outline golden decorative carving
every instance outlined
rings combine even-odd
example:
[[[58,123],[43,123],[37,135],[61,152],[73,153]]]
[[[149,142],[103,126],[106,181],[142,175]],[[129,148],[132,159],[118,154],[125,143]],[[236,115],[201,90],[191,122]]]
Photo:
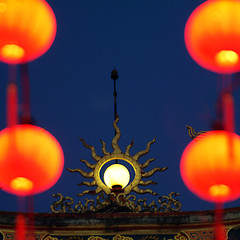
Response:
[[[99,236],[91,236],[86,240],[107,240]]]
[[[200,135],[205,133],[208,131],[205,131],[195,132],[194,128],[191,127],[187,125],[186,126],[188,130],[188,133],[191,138],[194,139]]]
[[[58,238],[53,237],[49,235],[48,234],[45,238],[44,236],[44,240],[58,240]]]
[[[180,233],[178,235],[174,236],[174,239],[177,240],[188,240],[187,236],[184,235],[186,234]]]
[[[113,240],[133,240],[133,238],[119,235],[117,235],[113,237]]]
[[[136,200],[136,196],[128,195],[131,191],[141,194],[149,193],[156,196],[158,194],[147,188],[141,190],[138,186],[147,186],[151,184],[158,184],[150,180],[142,180],[151,176],[158,171],[164,171],[168,168],[166,167],[161,168],[157,167],[145,172],[144,169],[148,167],[156,158],[147,159],[143,164],[138,162],[139,158],[149,153],[151,145],[155,142],[156,138],[147,143],[146,149],[138,152],[133,155],[130,154],[130,150],[133,146],[133,140],[126,148],[125,153],[121,151],[118,142],[121,136],[121,132],[117,124],[119,120],[118,115],[113,124],[115,131],[115,135],[112,141],[113,152],[111,153],[106,150],[106,143],[102,140],[101,140],[103,156],[99,156],[96,152],[94,146],[87,144],[84,139],[80,138],[80,140],[83,144],[83,146],[89,149],[92,157],[96,164],[89,163],[87,160],[82,159],[81,161],[92,171],[86,172],[79,168],[73,169],[66,169],[71,172],[77,172],[87,179],[92,177],[92,181],[84,181],[78,184],[80,186],[84,185],[92,187],[96,185],[96,190],[86,190],[81,193],[77,194],[77,196],[82,196],[86,194],[92,194],[94,195],[100,193],[95,200],[86,198],[84,203],[80,201],[76,204],[71,197],[65,197],[59,193],[52,196],[58,199],[51,206],[51,211],[54,213],[76,213],[104,211],[107,212],[117,211],[118,207],[121,207],[121,211],[142,212],[176,212],[181,210],[181,203],[177,200],[173,198],[179,196],[179,193],[172,192],[167,196],[160,196],[156,202],[154,201],[148,203],[146,199],[140,199]],[[133,167],[135,174],[133,181],[121,192],[114,192],[106,185],[102,181],[100,177],[100,171],[105,164],[112,160],[117,160],[119,159],[129,163]],[[103,195],[104,193],[108,196],[107,197]],[[121,239],[124,240],[132,240],[130,239]]]
[[[158,201],[160,203],[161,207],[162,208],[158,210],[160,211],[167,212],[170,210],[176,212],[180,211],[181,207],[181,203],[177,200],[173,198],[173,196],[176,197],[180,195],[179,193],[172,192],[168,195],[170,196],[161,196]],[[172,204],[174,207],[176,208],[172,208]]]
[[[181,203],[173,198],[180,194],[172,192],[167,196],[160,196],[157,202],[153,201],[149,204],[147,203],[147,199],[140,199],[136,200],[136,196],[132,195],[127,196],[123,193],[118,194],[112,193],[108,196],[104,198],[104,192],[97,196],[96,201],[92,199],[85,199],[84,205],[80,200],[74,207],[73,199],[68,197],[63,197],[60,193],[52,195],[55,197],[59,197],[59,200],[55,202],[51,205],[51,211],[54,213],[82,213],[92,211],[90,212],[95,212],[105,208],[105,207],[110,206],[111,203],[115,203],[119,206],[128,207],[129,211],[136,212],[176,212],[180,211],[181,207]]]
[[[91,150],[91,154],[93,159],[96,163],[91,165],[87,160],[81,160],[86,166],[93,171],[86,172],[78,168],[76,169],[66,169],[72,172],[76,172],[80,173],[83,177],[88,178],[93,178],[92,182],[88,181],[85,181],[77,185],[97,186],[96,190],[86,190],[79,194],[76,195],[81,196],[87,194],[91,194],[95,195],[103,191],[108,195],[111,193],[111,189],[107,185],[103,183],[100,177],[100,172],[102,168],[106,163],[110,161],[119,159],[127,162],[133,167],[135,174],[133,181],[124,189],[124,194],[126,195],[133,191],[140,194],[149,193],[153,195],[157,195],[158,194],[149,189],[140,189],[139,186],[147,186],[151,184],[157,184],[152,181],[143,181],[142,178],[147,178],[151,176],[158,171],[166,171],[167,167],[160,168],[158,167],[146,172],[142,170],[149,166],[150,163],[156,159],[152,158],[141,164],[138,162],[139,158],[149,153],[151,144],[155,143],[155,138],[151,141],[147,143],[146,149],[138,152],[135,155],[131,156],[129,152],[133,145],[133,140],[126,148],[125,154],[122,152],[118,144],[121,134],[120,130],[117,124],[119,120],[119,117],[112,123],[115,130],[115,135],[112,141],[113,152],[111,153],[106,150],[106,143],[102,140],[100,140],[102,144],[102,151],[104,155],[102,156],[97,155],[95,148],[91,145],[87,144],[84,139],[80,138],[84,146],[85,147]]]

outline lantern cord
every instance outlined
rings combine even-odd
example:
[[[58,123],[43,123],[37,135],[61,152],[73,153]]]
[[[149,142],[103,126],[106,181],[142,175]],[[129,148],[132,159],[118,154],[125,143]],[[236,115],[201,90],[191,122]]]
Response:
[[[18,196],[18,212],[19,212],[16,217],[16,222],[15,226],[16,230],[16,239],[19,240],[24,240],[26,235],[26,225],[24,211],[25,213],[25,196]]]
[[[25,240],[26,234],[26,228],[25,217],[23,213],[19,213],[16,218],[16,239],[19,240]]]
[[[234,105],[234,101],[233,97],[231,93],[226,92],[222,97],[223,99],[223,121],[224,129],[227,131],[231,132],[235,132],[235,120]]]
[[[116,69],[115,70],[115,66],[113,70],[111,73],[111,79],[115,80],[114,81],[114,90],[113,94],[114,98],[114,121],[116,120],[118,115],[117,114],[117,96],[116,85],[116,81],[118,78],[118,73]],[[116,134],[116,129],[115,131],[115,136]]]
[[[6,99],[7,107],[6,105],[7,113],[7,126],[9,127],[17,124],[18,122],[18,90],[16,82],[17,76],[17,69],[16,65],[9,65],[9,79],[6,92],[7,101]]]
[[[21,78],[22,88],[22,113],[21,122],[24,123],[32,123],[30,105],[30,85],[28,69],[28,65],[26,64],[21,64],[20,67]]]
[[[216,116],[217,120],[215,122],[215,130],[222,129],[223,129],[230,132],[235,132],[235,118],[234,103],[233,94],[232,96],[233,89],[233,85],[231,77],[231,75],[226,75],[222,76],[222,89],[219,95],[219,96],[216,107]]]
[[[114,89],[113,93],[114,99],[114,121],[116,120],[118,115],[117,114],[117,96],[116,85],[116,81],[118,78],[118,73],[116,69],[115,70],[115,66],[111,73],[111,79],[115,80],[114,81]],[[116,165],[118,162],[117,158],[115,161]],[[115,131],[115,137],[116,135],[116,129]]]
[[[223,240],[227,239],[225,237],[225,231],[224,226],[222,222],[223,214],[223,204],[221,203],[216,203],[215,216],[215,240]]]
[[[222,108],[223,116],[222,118],[224,130],[231,132],[234,132],[235,130],[235,125],[234,106],[234,102],[232,94],[233,89],[232,86],[232,79],[231,75],[223,75],[223,84],[224,88],[222,92]]]

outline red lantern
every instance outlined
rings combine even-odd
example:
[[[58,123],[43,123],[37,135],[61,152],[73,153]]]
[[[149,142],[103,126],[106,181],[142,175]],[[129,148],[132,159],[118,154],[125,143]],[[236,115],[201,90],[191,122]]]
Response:
[[[49,49],[53,42],[56,34],[56,21],[55,16],[51,8],[45,0],[6,0],[0,2],[0,61],[10,64],[15,64],[28,62],[34,60],[44,54]]]
[[[221,203],[235,200],[240,197],[240,154],[240,137],[234,133],[223,131],[211,131],[197,137],[185,149],[181,159],[180,168],[182,178],[185,184],[189,189],[191,191],[199,197],[205,200],[217,203]]]
[[[192,58],[201,66],[211,71],[219,73],[232,73],[240,70],[240,33],[239,29],[240,21],[240,0],[208,0],[195,9],[188,20],[185,29],[185,41],[187,49]]]
[[[15,125],[11,127],[3,129],[0,133],[0,186],[7,192],[18,195],[30,195],[39,193],[47,190],[55,184],[59,178],[62,172],[64,163],[64,158],[62,148],[56,139],[47,131],[39,127],[26,124],[21,125]]]

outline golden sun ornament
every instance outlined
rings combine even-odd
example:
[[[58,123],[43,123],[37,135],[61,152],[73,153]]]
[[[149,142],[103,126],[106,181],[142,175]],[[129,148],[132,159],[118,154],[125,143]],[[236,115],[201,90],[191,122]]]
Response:
[[[133,191],[140,194],[149,193],[153,195],[157,195],[158,194],[149,189],[140,189],[139,186],[146,186],[150,184],[158,184],[150,180],[146,181],[143,181],[142,178],[147,178],[151,176],[158,171],[163,171],[167,169],[167,167],[160,168],[158,167],[146,172],[142,170],[147,168],[151,162],[155,160],[155,158],[148,159],[145,163],[142,164],[138,162],[139,158],[149,153],[151,144],[155,142],[155,138],[151,141],[147,143],[146,149],[136,153],[135,155],[131,156],[129,152],[133,145],[133,140],[126,148],[125,153],[122,152],[118,144],[121,134],[120,130],[117,125],[119,118],[118,116],[113,124],[115,131],[115,135],[112,141],[113,152],[111,153],[106,150],[106,144],[104,141],[100,140],[102,144],[102,151],[104,155],[102,156],[97,155],[94,147],[87,144],[81,137],[80,139],[85,147],[91,150],[91,154],[93,159],[97,163],[93,164],[90,163],[86,160],[80,160],[85,163],[87,167],[91,169],[92,171],[88,173],[80,169],[66,169],[72,172],[76,172],[80,173],[83,177],[88,178],[93,178],[92,182],[88,181],[84,181],[78,185],[97,186],[96,190],[86,190],[81,193],[76,195],[81,196],[87,194],[95,195],[103,191],[108,195],[111,193],[111,188],[106,185],[101,179],[100,172],[103,166],[110,161],[115,160],[122,160],[130,164],[134,171],[135,175],[133,181],[123,189],[123,193],[126,195]]]

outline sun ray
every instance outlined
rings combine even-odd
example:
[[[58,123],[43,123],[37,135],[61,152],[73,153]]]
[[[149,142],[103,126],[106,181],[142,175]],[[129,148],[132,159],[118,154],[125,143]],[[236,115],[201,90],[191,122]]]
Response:
[[[81,159],[80,160],[80,161],[85,163],[87,167],[92,168],[90,169],[94,169],[96,165],[97,164],[90,164],[87,160]]]
[[[143,170],[144,169],[149,166],[150,163],[156,159],[154,158],[152,158],[148,160],[143,164],[140,164],[140,166]]]
[[[133,191],[139,194],[142,194],[149,193],[153,195],[158,195],[158,194],[149,189],[141,189],[137,187],[136,187],[132,189],[134,190]]]
[[[86,190],[79,194],[76,195],[78,196],[82,196],[86,194],[93,195],[95,195],[101,192],[102,190],[103,192],[102,188],[98,187],[97,188],[96,190]]]
[[[150,180],[148,181],[142,181],[142,179],[139,183],[139,185],[144,186],[146,186],[152,184],[156,184],[158,183]]]
[[[87,186],[97,186],[96,181],[94,180],[91,182],[83,182],[78,184],[78,186],[86,185]]]
[[[93,171],[92,171],[88,173],[80,169],[71,169],[67,168],[68,171],[72,172],[76,172],[80,173],[83,177],[88,178],[92,178],[93,176]]]
[[[154,168],[150,171],[148,172],[144,172],[142,173],[142,177],[145,178],[152,176],[155,172],[160,171],[164,171],[169,168],[165,167],[162,167],[164,168]]]
[[[118,144],[118,142],[121,136],[120,130],[117,125],[118,121],[119,121],[119,117],[117,116],[116,120],[114,121],[113,126],[115,130],[115,136],[112,141],[112,147],[114,151],[112,152],[115,154],[122,153],[120,148]]]
[[[81,138],[80,139],[79,137],[80,141],[82,141],[83,145],[87,148],[91,150],[92,158],[96,161],[102,160],[101,159],[101,157],[97,155],[94,147],[90,145],[86,144],[85,140]]]
[[[147,145],[146,149],[139,152],[134,155],[133,158],[135,161],[138,161],[139,158],[146,154],[150,151],[150,148],[151,144],[155,142],[156,138],[153,139],[153,140],[147,143]]]
[[[130,156],[130,153],[129,152],[133,145],[133,139],[131,142],[126,148],[125,154],[128,156]]]
[[[101,144],[102,142],[102,151],[104,155],[110,154],[109,153],[106,149],[106,143],[102,140],[100,139]]]

